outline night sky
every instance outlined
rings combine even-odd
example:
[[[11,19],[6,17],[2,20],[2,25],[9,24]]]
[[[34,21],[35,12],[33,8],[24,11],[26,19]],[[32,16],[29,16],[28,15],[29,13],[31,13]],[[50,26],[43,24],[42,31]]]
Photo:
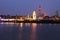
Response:
[[[29,14],[29,15],[32,15],[32,13],[34,10],[37,12],[38,15],[38,7],[39,7],[39,4],[42,7],[42,10],[44,14],[51,16],[55,14],[55,12],[57,9],[59,12],[60,13],[60,0],[0,0],[0,14],[6,15],[9,14],[9,15],[16,15],[17,14],[17,15],[28,15]],[[59,14],[60,15],[60,14]]]

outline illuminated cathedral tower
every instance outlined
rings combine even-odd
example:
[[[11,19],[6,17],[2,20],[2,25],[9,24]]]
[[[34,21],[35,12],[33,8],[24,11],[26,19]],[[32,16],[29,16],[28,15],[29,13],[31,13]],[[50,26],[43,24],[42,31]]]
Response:
[[[42,11],[41,5],[40,7],[39,5],[38,12],[38,16],[41,17],[43,16]]]
[[[38,18],[39,20],[43,20],[44,16],[44,12],[43,14],[41,6],[39,6],[38,11]]]
[[[33,20],[36,20],[36,11],[33,11]]]

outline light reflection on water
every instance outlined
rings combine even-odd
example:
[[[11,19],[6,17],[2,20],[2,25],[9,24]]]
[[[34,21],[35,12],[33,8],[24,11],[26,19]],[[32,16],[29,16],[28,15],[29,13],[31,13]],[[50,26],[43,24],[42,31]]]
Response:
[[[30,23],[25,23],[25,25],[29,27],[30,25]]]
[[[32,28],[31,35],[31,40],[36,40],[36,30],[37,24],[36,23],[32,23],[32,27],[31,30]]]
[[[20,23],[20,27],[22,28],[23,27],[23,23]]]
[[[39,23],[41,24],[33,23],[15,23],[9,22],[11,23],[5,22],[7,23],[2,22],[1,24],[0,22],[0,36],[1,40],[7,39],[5,40],[9,39],[7,40],[53,40],[60,39],[60,24],[43,24]]]

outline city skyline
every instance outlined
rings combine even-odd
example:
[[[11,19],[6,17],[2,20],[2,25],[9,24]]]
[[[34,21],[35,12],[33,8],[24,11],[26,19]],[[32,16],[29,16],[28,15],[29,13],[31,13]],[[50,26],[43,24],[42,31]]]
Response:
[[[49,16],[53,16],[54,15],[56,10],[58,10],[59,14],[60,12],[60,5],[59,7],[60,0],[24,0],[26,1],[22,0],[0,0],[0,14],[8,15],[6,14],[13,15],[17,15],[15,14],[20,15],[28,15],[26,14],[32,15],[32,12],[35,10],[38,14],[38,9],[40,5],[42,8],[43,13]],[[60,17],[60,14],[59,15]]]

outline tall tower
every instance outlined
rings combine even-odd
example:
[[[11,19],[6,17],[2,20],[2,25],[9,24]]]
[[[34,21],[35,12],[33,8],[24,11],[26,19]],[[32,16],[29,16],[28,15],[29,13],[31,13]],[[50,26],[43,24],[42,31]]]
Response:
[[[39,6],[38,11],[38,16],[41,17],[42,17],[42,10],[41,6]]]
[[[58,12],[57,10],[55,16],[58,17]]]
[[[36,11],[33,11],[33,20],[36,20]]]

